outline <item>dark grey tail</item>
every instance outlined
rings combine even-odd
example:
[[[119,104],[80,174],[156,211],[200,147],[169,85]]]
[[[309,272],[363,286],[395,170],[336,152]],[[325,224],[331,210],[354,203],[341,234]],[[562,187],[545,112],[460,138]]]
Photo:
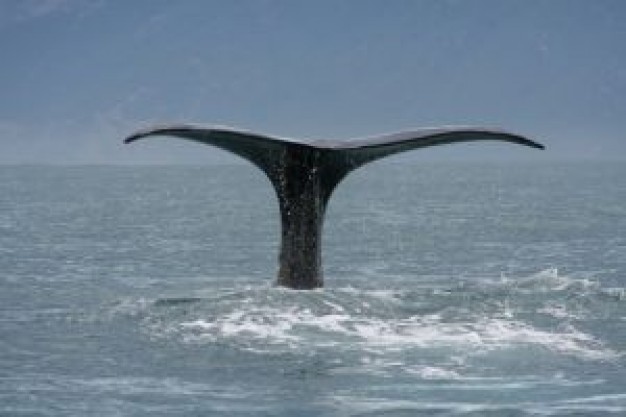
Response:
[[[311,289],[323,286],[323,274],[321,262],[321,242],[323,222],[326,206],[334,189],[349,172],[369,162],[397,153],[424,147],[460,142],[482,140],[499,140],[542,149],[543,145],[520,136],[501,131],[475,128],[452,128],[424,129],[349,141],[322,141],[304,142],[262,135],[226,128],[204,128],[188,126],[166,126],[140,131],[127,138],[125,144],[145,137],[159,135],[175,136],[215,146],[234,153],[250,161],[264,172],[272,183],[278,198],[281,216],[282,234],[277,284],[296,289]]]

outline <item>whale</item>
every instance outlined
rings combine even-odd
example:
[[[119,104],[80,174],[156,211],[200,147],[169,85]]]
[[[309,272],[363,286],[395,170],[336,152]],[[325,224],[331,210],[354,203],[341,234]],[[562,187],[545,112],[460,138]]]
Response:
[[[276,285],[299,290],[321,288],[324,283],[322,263],[322,231],[326,207],[335,188],[351,172],[371,162],[399,153],[427,147],[456,143],[489,140],[507,142],[544,150],[544,145],[522,136],[497,129],[474,127],[448,127],[424,128],[348,140],[300,140],[256,133],[240,129],[220,126],[174,125],[159,125],[138,131],[125,138],[123,143],[132,143],[141,139],[158,136],[167,136],[189,140],[216,147],[235,154],[252,163],[266,175],[272,185],[279,203],[281,226],[281,237]]]

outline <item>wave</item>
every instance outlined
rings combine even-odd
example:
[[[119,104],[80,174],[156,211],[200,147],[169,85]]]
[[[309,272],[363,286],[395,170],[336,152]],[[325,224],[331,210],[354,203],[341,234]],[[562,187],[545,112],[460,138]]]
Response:
[[[464,358],[503,352],[531,355],[563,355],[585,360],[612,361],[624,355],[593,332],[586,322],[605,314],[610,306],[624,317],[623,290],[603,287],[597,282],[587,278],[573,278],[560,275],[556,269],[548,269],[529,276],[515,279],[503,276],[496,279],[479,279],[460,281],[446,280],[400,288],[330,288],[304,292],[266,286],[251,286],[211,289],[210,293],[197,292],[191,295],[150,300],[123,300],[115,306],[115,311],[139,317],[144,332],[158,338],[172,338],[187,344],[224,344],[237,349],[266,354],[331,349],[338,352],[355,352],[364,355],[371,355],[418,350],[424,355],[437,351],[440,359],[449,355]],[[456,366],[441,368],[417,368],[413,370],[424,377],[454,376]]]
[[[278,310],[270,308],[259,308],[227,313],[213,320],[197,319],[179,322],[167,330],[179,334],[185,342],[210,342],[229,340],[245,348],[255,349],[272,348],[277,345],[292,348],[300,348],[304,346],[331,347],[342,349],[359,349],[372,352],[382,352],[409,348],[444,349],[463,351],[471,349],[474,355],[485,353],[492,350],[530,346],[540,347],[555,353],[572,355],[587,359],[611,359],[619,356],[616,352],[603,346],[600,341],[572,326],[567,326],[556,331],[543,330],[518,320],[485,317],[469,321],[447,322],[439,315],[390,319],[356,316],[344,314],[314,314],[310,309],[298,309]]]

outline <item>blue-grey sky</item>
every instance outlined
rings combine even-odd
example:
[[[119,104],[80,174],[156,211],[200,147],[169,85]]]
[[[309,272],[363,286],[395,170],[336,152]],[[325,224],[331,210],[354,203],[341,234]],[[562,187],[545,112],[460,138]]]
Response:
[[[347,138],[425,126],[448,125],[483,125],[500,127],[543,141],[550,149],[544,153],[494,144],[461,145],[449,155],[519,155],[523,158],[626,158],[626,2],[619,0],[511,0],[355,1],[241,0],[237,1],[101,0],[0,0],[0,163],[122,163],[231,161],[225,153],[189,142],[160,140],[124,147],[120,140],[128,133],[156,122],[214,123],[287,136],[310,138]],[[433,157],[447,154],[427,149]]]

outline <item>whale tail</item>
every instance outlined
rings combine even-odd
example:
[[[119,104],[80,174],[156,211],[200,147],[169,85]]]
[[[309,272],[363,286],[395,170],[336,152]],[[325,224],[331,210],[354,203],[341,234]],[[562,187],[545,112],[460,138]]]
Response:
[[[325,209],[333,191],[347,174],[365,164],[394,154],[424,147],[479,140],[498,140],[543,149],[543,145],[518,135],[496,130],[477,128],[445,128],[423,129],[348,141],[333,141],[321,140],[309,142],[263,135],[224,127],[198,127],[182,125],[149,128],[138,132],[125,139],[125,144],[147,137],[161,135],[178,137],[214,146],[238,155],[252,163],[264,172],[272,184],[279,202],[282,229],[277,284],[296,289],[310,289],[323,286],[323,272],[321,262],[321,239]]]

